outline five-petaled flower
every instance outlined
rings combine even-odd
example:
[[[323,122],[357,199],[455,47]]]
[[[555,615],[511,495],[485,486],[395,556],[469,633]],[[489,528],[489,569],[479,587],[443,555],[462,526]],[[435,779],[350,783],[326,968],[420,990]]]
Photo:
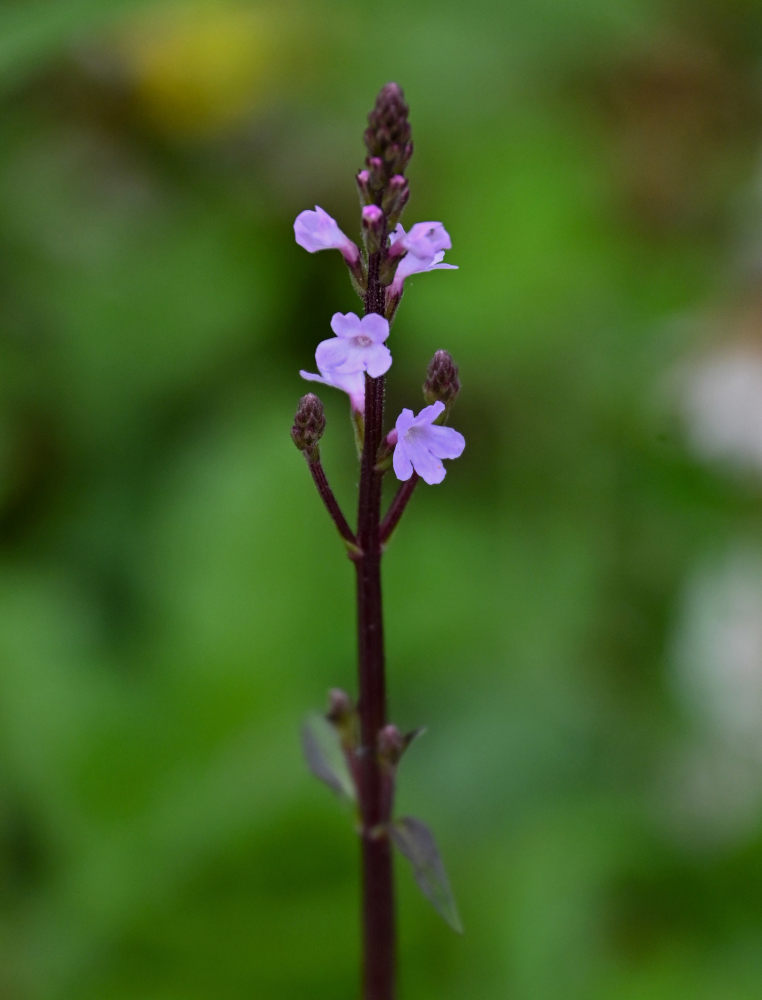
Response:
[[[294,223],[294,233],[297,244],[312,253],[327,249],[336,249],[340,251],[351,268],[359,262],[359,250],[355,243],[344,234],[334,219],[317,204],[314,210],[305,210],[298,215]]]
[[[337,337],[322,341],[318,346],[314,357],[321,373],[329,371],[341,375],[364,371],[374,378],[384,375],[392,365],[392,357],[384,342],[389,334],[389,322],[382,316],[373,312],[361,318],[353,313],[342,314],[338,312],[331,318],[331,327]]]
[[[400,223],[390,235],[390,257],[404,255],[398,265],[392,282],[389,288],[389,294],[393,297],[397,297],[401,294],[405,278],[413,274],[439,269],[457,269],[457,265],[443,263],[444,251],[451,248],[451,239],[441,222],[424,222],[413,225],[407,234]]]
[[[305,380],[317,382],[336,388],[348,394],[352,410],[360,414],[364,413],[365,397],[365,375],[363,371],[357,371],[343,374],[330,370],[320,369],[320,374],[314,374],[301,369],[299,373]]]
[[[434,421],[444,412],[445,406],[440,400],[425,407],[415,416],[412,410],[404,408],[397,419],[395,427],[397,438],[393,456],[393,468],[398,480],[407,481],[415,471],[428,485],[438,484],[444,479],[446,472],[441,460],[456,458],[462,454],[466,443],[463,435],[449,427],[435,425]]]

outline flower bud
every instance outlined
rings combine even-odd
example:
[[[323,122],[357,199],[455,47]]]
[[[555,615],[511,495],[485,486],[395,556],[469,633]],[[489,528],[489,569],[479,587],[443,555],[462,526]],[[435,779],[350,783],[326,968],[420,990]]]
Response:
[[[430,404],[440,400],[449,409],[460,391],[460,384],[458,376],[458,369],[449,353],[444,350],[437,350],[428,366],[426,379],[423,385],[423,392],[426,402]]]
[[[395,174],[390,180],[386,188],[382,202],[382,207],[387,217],[387,224],[390,231],[395,226],[409,197],[409,186],[406,178],[400,174]]]
[[[395,83],[388,83],[379,92],[373,109],[368,116],[368,127],[365,132],[364,139],[369,157],[379,157],[383,165],[385,175],[384,179],[385,183],[395,174],[403,174],[412,153],[411,131],[408,116],[409,109],[404,100],[404,95],[400,87]]]
[[[369,183],[370,201],[382,207],[392,178],[403,175],[413,151],[407,105],[401,88],[395,83],[389,83],[382,88],[377,97],[374,107],[368,116],[368,127],[363,135],[368,154],[365,162],[369,171]],[[397,210],[397,218],[401,209],[401,204]]]
[[[338,734],[343,748],[347,751],[354,749],[358,745],[359,730],[359,721],[356,708],[350,696],[344,691],[340,689],[331,689],[329,693],[329,707],[326,717]]]
[[[355,179],[362,206],[369,204],[374,200],[370,188],[370,175],[368,169],[362,169],[357,174]]]
[[[335,725],[340,725],[350,715],[354,712],[354,706],[351,697],[345,691],[335,688],[329,691],[329,709],[326,714],[326,718]]]
[[[380,250],[385,228],[385,219],[384,212],[375,203],[364,207],[362,211],[362,220],[363,232],[366,248],[369,254],[378,252]]]
[[[399,730],[397,726],[393,724],[388,724],[379,731],[378,736],[378,751],[380,759],[386,763],[393,766],[398,763],[406,746],[405,738]]]
[[[318,453],[318,443],[323,434],[325,427],[325,418],[323,405],[320,399],[313,393],[309,393],[301,398],[294,419],[294,424],[291,429],[291,436],[297,448],[305,452],[308,460],[314,460]]]

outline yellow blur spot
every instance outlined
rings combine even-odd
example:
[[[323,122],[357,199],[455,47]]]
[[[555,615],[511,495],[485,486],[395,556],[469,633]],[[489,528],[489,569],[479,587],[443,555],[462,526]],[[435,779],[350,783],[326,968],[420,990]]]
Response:
[[[270,8],[232,3],[186,3],[166,8],[132,23],[122,37],[120,47],[141,110],[152,125],[165,131],[194,136],[208,135],[236,125],[265,104],[283,70],[285,46],[283,15]]]

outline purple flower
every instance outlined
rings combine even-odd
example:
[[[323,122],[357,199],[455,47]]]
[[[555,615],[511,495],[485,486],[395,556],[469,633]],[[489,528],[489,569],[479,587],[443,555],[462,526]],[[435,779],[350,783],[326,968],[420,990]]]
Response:
[[[451,248],[451,238],[440,222],[416,223],[407,234],[399,223],[390,237],[390,257],[405,253],[397,268],[389,290],[391,296],[398,297],[401,293],[405,278],[413,274],[438,269],[457,269],[457,266],[443,263],[444,251]]]
[[[364,413],[365,397],[365,377],[364,372],[360,371],[342,374],[334,371],[320,369],[320,374],[314,374],[300,369],[299,375],[306,380],[317,382],[336,388],[348,394],[352,410],[360,414]]]
[[[397,244],[400,248],[420,258],[432,257],[435,253],[452,248],[451,239],[441,222],[425,222],[414,224],[407,234],[399,222],[390,237],[390,243],[393,245]]]
[[[460,457],[466,444],[463,435],[449,427],[434,425],[434,421],[441,415],[445,408],[444,402],[438,401],[421,410],[416,417],[410,409],[404,408],[396,422],[397,440],[393,456],[393,468],[398,480],[407,481],[414,471],[429,485],[438,484],[444,479],[446,472],[441,460]]]
[[[353,313],[343,314],[336,312],[331,319],[331,326],[337,337],[322,341],[318,346],[314,357],[321,372],[331,372],[341,375],[365,371],[372,377],[376,378],[386,373],[391,366],[392,358],[389,350],[384,343],[389,334],[389,323],[383,316],[371,313],[361,318]]]
[[[359,259],[359,251],[357,245],[342,232],[334,219],[320,207],[316,205],[314,210],[305,210],[298,215],[294,223],[294,231],[296,242],[310,253],[314,253],[326,249],[338,249],[350,266],[356,265]]]

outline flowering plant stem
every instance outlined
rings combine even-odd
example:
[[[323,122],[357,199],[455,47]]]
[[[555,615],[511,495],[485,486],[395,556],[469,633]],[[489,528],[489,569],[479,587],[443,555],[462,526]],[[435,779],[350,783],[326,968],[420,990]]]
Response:
[[[315,457],[308,459],[308,466],[319,494],[329,514],[333,520],[342,538],[351,546],[356,546],[357,541],[353,532],[346,520],[337,502],[329,484],[320,460],[317,454]]]
[[[381,575],[382,548],[395,528],[420,479],[432,486],[446,477],[442,459],[458,458],[466,444],[461,433],[441,425],[459,391],[458,371],[448,351],[434,353],[422,390],[428,405],[417,414],[404,407],[392,431],[384,433],[385,376],[393,361],[386,342],[406,277],[431,270],[454,269],[441,258],[452,242],[441,222],[416,223],[406,234],[398,220],[410,193],[404,171],[413,151],[406,106],[400,88],[392,82],[380,90],[364,136],[368,155],[356,181],[362,204],[363,253],[320,206],[301,212],[294,223],[295,239],[310,253],[337,248],[349,267],[353,286],[363,299],[364,317],[336,312],[330,321],[335,337],[322,341],[314,354],[319,373],[300,370],[301,377],[348,393],[357,442],[361,449],[357,532],[352,531],[331,490],[320,462],[319,443],[326,425],[322,401],[311,392],[301,398],[291,431],[292,439],[305,456],[319,494],[344,541],[356,571],[359,697],[356,704],[344,691],[332,689],[327,720],[338,739],[347,769],[345,781],[322,751],[317,733],[303,732],[303,746],[312,772],[336,791],[355,797],[358,804],[362,881],[363,1000],[395,1000],[396,948],[392,846],[408,859],[422,891],[453,929],[461,930],[457,910],[433,836],[424,823],[412,817],[392,818],[395,778],[400,757],[421,729],[404,734],[387,720]],[[381,515],[382,481],[390,467],[402,484],[382,522]]]
[[[392,1000],[394,994],[396,941],[391,843],[384,827],[390,821],[391,796],[386,789],[377,750],[379,732],[386,724],[386,692],[381,577],[380,510],[383,473],[374,468],[383,432],[385,376],[374,379],[366,374],[364,447],[362,453],[358,513],[357,597],[360,758],[359,805],[361,825],[364,1000]],[[384,292],[378,278],[378,254],[372,254],[369,260],[365,313],[383,312]]]
[[[380,526],[380,541],[382,545],[389,539],[401,517],[408,503],[419,480],[417,473],[413,472],[412,476],[400,486]]]

